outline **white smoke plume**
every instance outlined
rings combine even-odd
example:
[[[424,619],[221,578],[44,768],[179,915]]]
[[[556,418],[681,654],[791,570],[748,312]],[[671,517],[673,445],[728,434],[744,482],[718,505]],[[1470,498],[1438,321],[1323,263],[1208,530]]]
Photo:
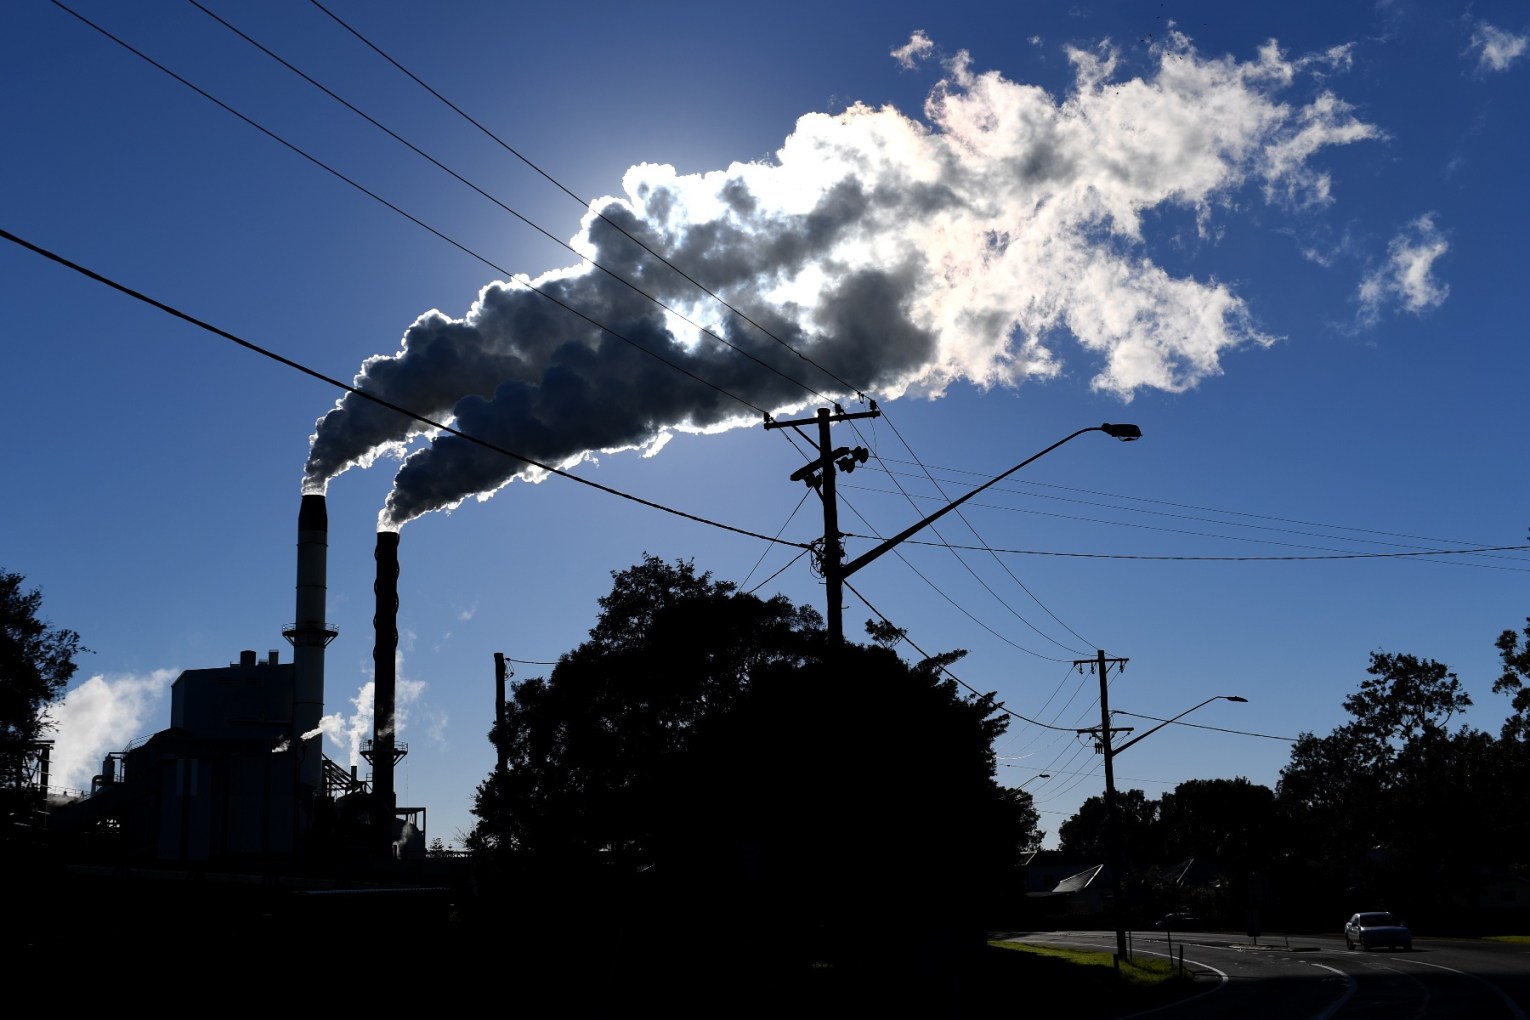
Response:
[[[305,739],[321,733],[328,737],[331,745],[343,752],[347,765],[359,765],[364,761],[362,750],[366,740],[373,737],[374,681],[366,681],[350,701],[352,708],[351,714],[333,713],[323,716],[317,729],[304,735]],[[406,728],[411,706],[421,701],[427,685],[423,681],[413,680],[398,676],[395,682],[395,739],[401,737]],[[439,733],[430,732],[431,739],[439,739]]]
[[[149,731],[149,716],[158,708],[169,685],[181,671],[177,669],[159,669],[147,675],[123,674],[96,674],[67,692],[62,700],[48,708],[47,715],[54,722],[53,738],[55,743],[50,756],[50,787],[89,793],[93,777],[99,774],[104,758],[108,753],[122,750],[134,739]]]
[[[1205,233],[1217,210],[1250,183],[1276,208],[1331,202],[1331,182],[1313,162],[1324,147],[1381,136],[1318,82],[1344,67],[1344,50],[1292,59],[1271,42],[1249,61],[1201,55],[1176,32],[1155,50],[1152,74],[1123,80],[1112,50],[1070,51],[1075,81],[1064,97],[973,68],[965,51],[948,60],[919,120],[888,107],[803,116],[772,160],[687,176],[663,165],[636,165],[625,174],[622,197],[594,201],[574,242],[578,250],[738,348],[708,337],[603,272],[581,265],[488,285],[461,319],[431,310],[409,327],[397,354],[368,358],[356,378],[357,388],[545,464],[566,468],[595,452],[656,448],[675,430],[710,431],[759,421],[761,410],[788,413],[828,397],[939,395],[955,380],[991,387],[1060,374],[1069,341],[1084,349],[1095,388],[1128,400],[1142,386],[1179,393],[1220,372],[1221,356],[1238,346],[1270,344],[1240,296],[1222,281],[1174,276],[1144,253],[1143,219],[1157,209],[1188,209]],[[406,457],[380,519],[384,529],[495,491],[516,477],[537,481],[544,474],[451,434],[436,434]],[[304,479],[304,491],[320,491],[343,470],[406,451],[427,427],[349,394],[319,421]],[[742,321],[640,249],[613,222],[774,334]],[[907,65],[933,50],[921,32],[893,54]]]

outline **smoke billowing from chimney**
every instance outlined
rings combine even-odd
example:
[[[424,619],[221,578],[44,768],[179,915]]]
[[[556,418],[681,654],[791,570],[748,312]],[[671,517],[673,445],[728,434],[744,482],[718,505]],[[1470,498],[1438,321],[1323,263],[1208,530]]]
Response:
[[[462,319],[431,310],[410,326],[396,355],[369,357],[355,380],[359,389],[546,464],[566,467],[595,452],[659,448],[673,430],[712,430],[760,421],[759,410],[790,412],[853,388],[886,401],[908,393],[937,397],[955,380],[991,387],[1058,375],[1069,339],[1086,351],[1096,388],[1129,400],[1141,386],[1180,392],[1221,371],[1220,356],[1237,346],[1270,344],[1238,294],[1221,282],[1172,275],[1145,255],[1143,215],[1172,207],[1191,212],[1206,244],[1218,205],[1252,183],[1276,209],[1330,202],[1330,181],[1310,164],[1322,147],[1380,136],[1329,92],[1312,89],[1303,105],[1282,100],[1311,71],[1344,68],[1346,50],[1293,60],[1271,43],[1249,61],[1201,57],[1183,35],[1173,34],[1154,51],[1158,66],[1143,79],[1117,80],[1114,53],[1071,51],[1074,85],[1064,97],[972,69],[965,51],[948,59],[919,121],[888,107],[803,116],[774,159],[691,176],[649,163],[627,171],[623,196],[594,202],[574,243],[580,251],[750,355],[730,349],[602,272],[579,266],[486,286]],[[405,456],[379,524],[393,530],[417,516],[543,473],[447,433],[418,445],[425,426],[349,393],[319,422],[304,480],[304,491],[321,492],[333,476],[383,455]],[[614,222],[770,331],[774,339],[726,310],[612,228]],[[893,56],[908,65],[933,53],[934,45],[919,34]],[[529,282],[579,314],[527,288]]]

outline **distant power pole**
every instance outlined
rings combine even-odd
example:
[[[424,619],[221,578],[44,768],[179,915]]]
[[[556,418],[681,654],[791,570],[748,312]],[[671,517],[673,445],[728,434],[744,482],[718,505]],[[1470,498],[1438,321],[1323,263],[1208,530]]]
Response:
[[[817,422],[819,458],[792,473],[791,480],[802,481],[819,492],[823,504],[824,532],[819,560],[826,587],[826,621],[831,644],[843,644],[842,593],[844,579],[842,537],[838,527],[835,488],[836,466],[847,473],[853,471],[857,463],[866,463],[870,453],[864,448],[833,448],[829,426],[834,422],[876,417],[881,413],[873,401],[869,412],[846,412],[836,404],[833,414],[826,408],[819,408],[815,418],[779,421],[766,417],[765,429],[792,427]]]
[[[506,746],[505,718],[507,681],[514,673],[508,669],[505,654],[497,651],[494,655],[496,678],[494,742],[497,754],[496,776],[497,790],[493,802],[495,806],[495,837],[500,840],[505,839],[506,826],[507,780],[508,770]]]
[[[1105,782],[1107,862],[1111,875],[1111,911],[1116,931],[1117,957],[1123,961],[1127,959],[1127,954],[1121,888],[1121,857],[1117,800],[1113,772],[1113,735],[1118,732],[1124,733],[1131,732],[1131,727],[1112,729],[1108,702],[1108,673],[1110,665],[1115,665],[1118,672],[1124,670],[1126,658],[1108,658],[1103,650],[1098,650],[1095,659],[1075,660],[1073,665],[1081,671],[1084,665],[1091,665],[1099,676],[1100,690],[1101,726],[1097,729],[1081,729],[1076,732],[1090,734],[1096,738],[1097,749],[1103,754]]]
[[[495,720],[495,743],[497,751],[497,776],[503,780],[507,770],[507,761],[503,738],[504,730],[506,699],[506,682],[511,673],[507,668],[505,654],[497,651],[494,656],[496,675]]]

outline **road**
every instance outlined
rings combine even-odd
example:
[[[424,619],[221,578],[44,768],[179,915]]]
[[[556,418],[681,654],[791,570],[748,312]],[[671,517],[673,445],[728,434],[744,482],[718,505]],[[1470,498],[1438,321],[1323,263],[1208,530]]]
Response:
[[[1444,1020],[1530,1020],[1530,945],[1416,938],[1413,952],[1346,950],[1342,937],[1267,937],[1257,940],[1203,932],[1165,934],[1133,933],[1132,953],[1182,958],[1207,989],[1202,995],[1154,1013],[1155,1020],[1220,1020],[1229,1016],[1248,1020]],[[1114,932],[1064,931],[1015,936],[1014,941],[1114,951]]]

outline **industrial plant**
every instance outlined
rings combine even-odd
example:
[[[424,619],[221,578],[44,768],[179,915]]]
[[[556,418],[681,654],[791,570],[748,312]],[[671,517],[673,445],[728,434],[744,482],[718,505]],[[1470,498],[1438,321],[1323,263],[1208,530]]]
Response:
[[[361,749],[371,773],[329,759],[322,751],[325,651],[338,632],[326,619],[327,511],[324,495],[303,495],[298,520],[294,621],[281,629],[293,650],[290,662],[282,662],[278,651],[243,650],[226,666],[184,670],[172,685],[169,727],[106,756],[88,794],[52,808],[46,821],[50,845],[74,882],[70,889],[85,900],[151,896],[158,905],[185,899],[167,891],[179,885],[194,887],[196,902],[259,910],[262,916],[354,912],[360,894],[407,893],[410,909],[449,910],[454,860],[426,855],[426,807],[397,805],[393,770],[409,749],[395,738],[398,533],[378,532],[374,661],[374,735]],[[224,893],[255,887],[259,895]],[[386,909],[396,917],[395,896]]]

